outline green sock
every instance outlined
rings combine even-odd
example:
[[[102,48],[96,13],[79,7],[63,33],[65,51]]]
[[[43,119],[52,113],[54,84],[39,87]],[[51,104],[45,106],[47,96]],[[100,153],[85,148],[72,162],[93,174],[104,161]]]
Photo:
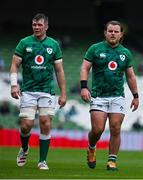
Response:
[[[39,162],[45,161],[48,153],[50,143],[50,139],[48,139],[44,140],[40,139],[40,158]]]
[[[28,149],[28,143],[30,135],[23,137],[25,136],[20,135],[22,146],[24,152],[26,152]]]

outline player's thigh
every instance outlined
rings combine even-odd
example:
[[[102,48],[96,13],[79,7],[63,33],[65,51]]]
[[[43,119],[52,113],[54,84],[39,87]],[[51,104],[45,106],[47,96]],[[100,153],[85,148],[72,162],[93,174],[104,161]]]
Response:
[[[41,94],[38,101],[38,105],[39,115],[40,117],[44,116],[48,116],[50,120],[55,114],[55,107],[56,105],[55,96],[51,95],[47,93],[42,93],[44,94]]]
[[[103,131],[104,130],[107,118],[107,113],[99,110],[92,110],[91,112],[90,110],[91,119],[91,123],[92,129],[97,131],[100,130],[98,131]]]
[[[19,116],[22,122],[23,121],[30,120],[30,121],[35,119],[35,116],[37,109],[36,107],[20,107],[20,111]]]
[[[109,113],[108,117],[109,115],[109,124],[110,128],[116,129],[120,129],[121,127],[121,125],[123,121],[125,115],[121,113]]]
[[[22,122],[26,124],[31,124],[34,123],[29,121],[29,120],[33,120],[35,119],[35,115],[37,110],[37,97],[31,92],[22,92],[22,94],[20,102],[20,111],[19,116]]]

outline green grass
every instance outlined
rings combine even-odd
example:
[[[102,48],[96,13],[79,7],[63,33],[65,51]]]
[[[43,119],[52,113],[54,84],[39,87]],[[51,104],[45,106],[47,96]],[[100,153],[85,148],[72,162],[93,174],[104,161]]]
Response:
[[[16,166],[16,156],[19,148],[0,148],[0,179],[6,179],[10,178],[17,179],[15,178],[22,179],[143,179],[143,173],[142,169],[143,167],[143,152],[127,152],[120,151],[118,157],[118,166],[119,170],[115,172],[111,172],[106,170],[107,151],[99,150],[97,152],[97,165],[96,169],[89,169],[86,164],[86,149],[50,149],[48,159],[48,165],[50,169],[49,171],[42,171],[38,170],[37,166],[38,156],[38,148],[31,148],[29,154],[27,163],[24,167],[20,168]]]

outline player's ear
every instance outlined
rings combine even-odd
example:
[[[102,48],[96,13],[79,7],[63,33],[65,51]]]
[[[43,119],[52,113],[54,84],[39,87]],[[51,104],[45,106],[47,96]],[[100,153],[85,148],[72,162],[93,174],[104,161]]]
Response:
[[[121,38],[123,38],[124,33],[122,31],[120,37]]]
[[[47,22],[45,26],[46,31],[47,31],[49,27]]]

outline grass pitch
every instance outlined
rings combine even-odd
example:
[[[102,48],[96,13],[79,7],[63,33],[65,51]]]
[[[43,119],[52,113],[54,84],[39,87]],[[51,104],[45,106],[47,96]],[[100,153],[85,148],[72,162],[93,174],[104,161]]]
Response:
[[[16,157],[19,150],[18,148],[11,148],[0,148],[0,179],[143,179],[143,152],[138,152],[120,151],[118,157],[118,166],[119,170],[111,172],[106,170],[106,165],[108,152],[104,150],[97,150],[97,165],[96,169],[88,169],[86,162],[86,149],[50,149],[49,152],[47,161],[50,169],[48,172],[48,170],[42,171],[37,168],[38,157],[39,155],[38,148],[31,148],[29,153],[27,162],[25,166],[21,168],[16,166]]]

